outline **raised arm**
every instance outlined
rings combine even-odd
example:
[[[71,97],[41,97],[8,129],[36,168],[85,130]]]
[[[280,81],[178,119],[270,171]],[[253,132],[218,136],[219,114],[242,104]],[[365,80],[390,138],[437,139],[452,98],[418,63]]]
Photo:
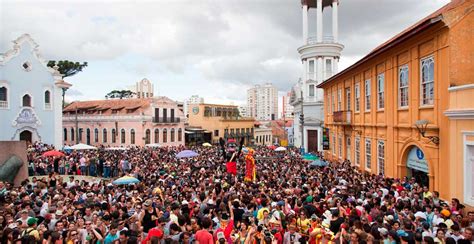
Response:
[[[240,141],[239,149],[238,150],[237,155],[238,159],[240,157],[244,142],[244,138],[242,137]]]

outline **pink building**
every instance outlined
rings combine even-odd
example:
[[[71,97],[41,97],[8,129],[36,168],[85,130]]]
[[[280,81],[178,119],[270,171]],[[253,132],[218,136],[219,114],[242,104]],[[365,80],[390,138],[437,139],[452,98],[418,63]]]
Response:
[[[125,147],[133,145],[144,146],[147,144],[158,144],[161,146],[171,146],[184,145],[184,116],[183,111],[178,108],[178,104],[174,101],[166,97],[156,97],[152,98],[126,99],[117,99],[73,102],[63,110],[63,138],[64,144],[70,144],[83,143],[91,145],[101,145],[115,147]]]

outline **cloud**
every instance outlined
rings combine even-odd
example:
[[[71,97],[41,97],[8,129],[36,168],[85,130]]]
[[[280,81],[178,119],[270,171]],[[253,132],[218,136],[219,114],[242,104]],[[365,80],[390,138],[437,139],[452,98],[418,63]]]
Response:
[[[162,81],[190,87],[191,91],[200,90],[198,83],[213,90],[205,94],[217,100],[245,100],[243,89],[257,83],[272,82],[282,91],[287,91],[302,75],[301,61],[296,50],[302,43],[301,10],[300,1],[286,0],[203,0],[121,1],[111,0],[93,1],[24,1],[0,0],[0,52],[11,48],[11,41],[23,33],[30,33],[40,46],[41,53],[49,59],[67,59],[99,64],[110,62],[115,69],[107,72],[89,67],[72,79],[80,80],[77,89],[96,81],[110,79],[112,71],[115,77],[131,78],[127,85],[151,75]],[[340,70],[356,61],[378,45],[443,5],[449,0],[420,1],[406,0],[341,0],[339,7],[339,40],[345,45],[339,66]],[[176,86],[165,84],[155,84],[168,90],[160,90],[161,95],[182,96],[183,90]],[[97,94],[105,94],[112,88],[120,85],[105,82],[96,86]],[[330,34],[331,7],[324,10],[325,33]],[[311,10],[309,14],[310,35],[315,35],[315,12]],[[90,79],[89,83],[79,78],[81,76]],[[88,90],[82,97],[87,98],[90,94]]]

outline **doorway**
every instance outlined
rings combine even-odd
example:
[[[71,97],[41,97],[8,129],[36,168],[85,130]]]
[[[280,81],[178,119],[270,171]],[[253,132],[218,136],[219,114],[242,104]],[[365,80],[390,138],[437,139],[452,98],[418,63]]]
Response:
[[[308,140],[307,144],[308,146],[308,152],[317,152],[318,150],[318,131],[316,130],[307,130]]]
[[[352,164],[351,155],[351,138],[350,136],[346,136],[346,159],[350,161]]]
[[[427,173],[425,172],[414,169],[408,168],[408,178],[414,178],[416,183],[420,184],[421,186],[425,186],[429,187],[429,178]]]
[[[24,131],[20,133],[20,141],[27,141],[29,143],[33,142],[32,141],[32,132],[28,130],[24,130]]]

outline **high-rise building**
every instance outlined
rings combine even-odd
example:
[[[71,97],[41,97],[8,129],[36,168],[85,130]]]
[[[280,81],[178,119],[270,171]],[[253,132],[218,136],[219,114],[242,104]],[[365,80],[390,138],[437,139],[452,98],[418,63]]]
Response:
[[[283,96],[282,97],[282,112],[281,117],[286,119],[290,119],[294,117],[293,116],[294,109],[290,102],[291,92],[289,92]]]
[[[267,83],[263,85],[256,85],[252,88],[247,91],[247,115],[254,118],[258,120],[274,120],[278,118],[278,93],[277,88],[270,83]]]
[[[138,98],[150,98],[154,96],[154,86],[152,82],[145,78],[140,81],[136,82],[135,86],[132,87],[131,91],[135,93],[135,97]]]
[[[337,73],[337,68],[343,45],[339,43],[338,36],[338,10],[339,0],[302,0],[302,19],[303,45],[297,49],[303,66],[303,74],[302,78],[292,90],[291,104],[294,108],[294,136],[295,146],[303,148],[307,151],[322,151],[323,121],[324,117],[323,112],[323,101],[324,97],[322,89],[317,88],[317,85]],[[323,9],[332,8],[332,24],[325,24],[332,27],[332,35],[323,35]],[[310,35],[308,25],[308,11],[316,9],[316,21],[310,22],[316,24],[316,33]]]
[[[252,116],[248,115],[248,106],[244,105],[245,106],[240,106],[238,107],[240,116],[245,117],[250,117]]]
[[[204,98],[200,97],[198,96],[200,95],[192,95],[192,96],[186,99],[185,98],[184,107],[184,112],[186,117],[188,117],[190,111],[188,109],[193,106],[191,106],[189,105],[198,104],[204,103]]]

